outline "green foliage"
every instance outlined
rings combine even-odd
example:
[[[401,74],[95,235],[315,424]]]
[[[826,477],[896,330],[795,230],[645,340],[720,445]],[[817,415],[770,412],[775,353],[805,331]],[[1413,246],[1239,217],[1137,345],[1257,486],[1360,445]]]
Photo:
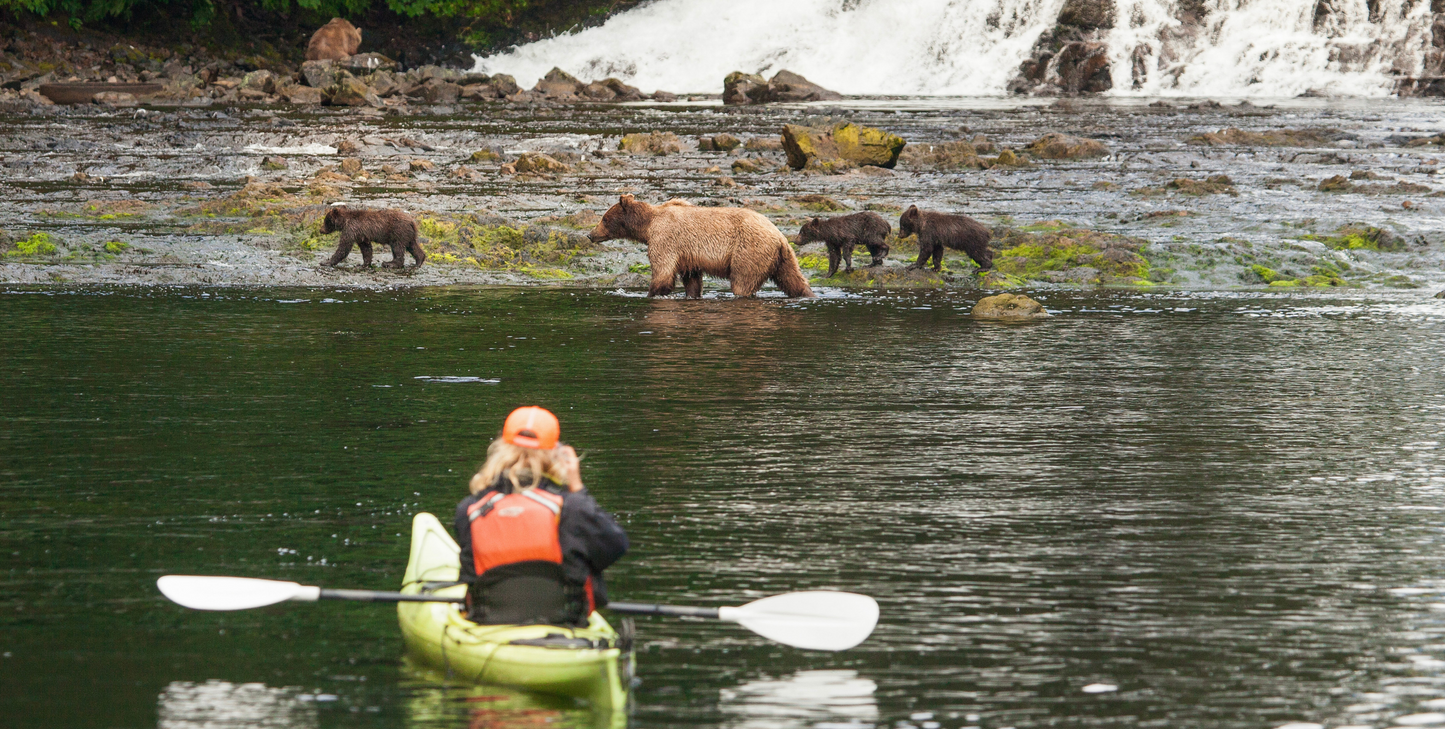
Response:
[[[36,232],[28,238],[16,241],[14,250],[5,252],[5,256],[18,257],[48,256],[56,253],[57,247],[51,236],[44,232]]]
[[[130,248],[130,245],[122,241],[106,241],[103,246],[106,252],[113,254],[121,254]]]

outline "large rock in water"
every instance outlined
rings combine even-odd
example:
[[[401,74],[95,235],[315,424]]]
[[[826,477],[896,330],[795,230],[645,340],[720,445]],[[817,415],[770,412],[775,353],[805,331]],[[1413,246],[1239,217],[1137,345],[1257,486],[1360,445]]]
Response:
[[[841,94],[824,88],[795,73],[784,69],[775,74],[771,80],[764,80],[761,75],[734,72],[725,76],[723,99],[725,105],[736,105],[759,104],[774,102],[792,102],[838,100],[842,98]]]
[[[1045,318],[1049,316],[1040,303],[1026,295],[1005,293],[983,298],[972,310],[972,316],[981,319],[1019,321]]]
[[[1035,157],[1043,159],[1072,159],[1109,155],[1109,148],[1096,140],[1055,133],[1049,133],[1031,143],[1025,149]]]
[[[825,129],[786,124],[781,135],[789,166],[795,169],[811,169],[827,171],[838,171],[851,167],[868,165],[892,169],[907,143],[900,137],[882,130],[846,123],[841,123]]]
[[[572,98],[580,95],[586,85],[575,77],[555,67],[535,84],[533,91],[540,93],[550,98]]]

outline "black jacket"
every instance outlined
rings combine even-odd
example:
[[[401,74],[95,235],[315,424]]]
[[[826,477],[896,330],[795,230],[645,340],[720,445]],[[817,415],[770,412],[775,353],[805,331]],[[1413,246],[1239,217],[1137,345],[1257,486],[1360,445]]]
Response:
[[[606,588],[602,572],[623,556],[629,548],[629,541],[625,533],[612,516],[603,510],[585,490],[574,493],[545,479],[540,487],[563,498],[558,525],[558,535],[563,557],[562,569],[568,582],[577,587],[584,585],[588,577],[592,578],[594,602],[597,608],[607,604]],[[454,524],[454,532],[461,551],[461,580],[470,584],[477,581],[471,542],[471,534],[468,508],[478,501],[490,497],[493,492],[511,493],[510,481],[500,479],[493,486],[464,499],[458,504]]]

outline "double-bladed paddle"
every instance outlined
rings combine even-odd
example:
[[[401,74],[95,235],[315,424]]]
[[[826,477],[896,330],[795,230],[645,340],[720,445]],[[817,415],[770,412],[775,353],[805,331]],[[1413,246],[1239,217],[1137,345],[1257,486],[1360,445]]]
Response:
[[[804,649],[838,651],[856,646],[870,635],[879,617],[879,607],[871,597],[853,593],[829,591],[802,591],[763,598],[737,607],[709,608],[614,602],[608,604],[606,609],[626,614],[705,618],[737,623],[768,639],[787,645]],[[157,585],[163,595],[177,604],[197,610],[223,611],[251,609],[288,601],[347,600],[373,602],[437,602],[462,603],[466,598],[359,590],[328,589],[291,582],[239,577],[166,575],[158,579]]]

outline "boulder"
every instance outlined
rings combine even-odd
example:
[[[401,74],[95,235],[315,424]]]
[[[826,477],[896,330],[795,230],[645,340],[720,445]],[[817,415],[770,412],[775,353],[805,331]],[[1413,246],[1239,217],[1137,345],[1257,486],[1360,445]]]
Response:
[[[538,173],[555,174],[571,172],[571,168],[566,164],[548,155],[536,152],[526,152],[519,156],[511,165],[516,172],[523,173]]]
[[[987,297],[980,300],[972,310],[972,317],[980,319],[1018,321],[1047,318],[1049,315],[1040,303],[1026,295],[1005,293]]]
[[[248,89],[260,91],[268,94],[276,93],[278,81],[277,77],[270,70],[259,70],[248,73],[242,80],[241,85],[242,89]]]
[[[821,101],[841,100],[843,95],[824,88],[809,81],[801,75],[785,70],[780,70],[769,82],[769,101],[786,102]]]
[[[760,99],[766,95],[767,80],[760,75],[736,71],[727,75],[724,80],[723,101],[725,105],[744,105],[764,102]],[[753,100],[755,92],[759,100]]]
[[[369,103],[367,96],[374,95],[369,87],[348,72],[341,71],[334,84],[326,88],[325,93],[326,102],[335,106],[362,106]]]
[[[1116,9],[1114,0],[1066,0],[1057,20],[1059,25],[1071,26],[1085,30],[1114,28]]]
[[[1109,148],[1096,140],[1055,133],[1049,133],[1029,144],[1025,149],[1036,158],[1047,159],[1073,159],[1109,155]]]
[[[989,167],[979,155],[977,148],[969,142],[956,141],[939,144],[909,144],[900,156],[900,161],[909,169],[937,170],[985,169]]]
[[[320,89],[324,89],[334,83],[335,77],[341,66],[334,61],[328,60],[319,60],[317,61],[308,61],[302,64],[300,72],[302,80],[309,86]]]
[[[550,98],[571,98],[580,95],[585,85],[579,80],[559,68],[554,67],[534,86],[533,90]]]
[[[761,173],[769,171],[772,166],[765,160],[754,158],[741,158],[732,162],[731,169],[734,173]]]
[[[282,89],[280,93],[288,102],[298,105],[309,105],[320,104],[324,101],[322,89],[308,86],[292,85]]]
[[[641,101],[644,97],[640,90],[621,81],[615,78],[607,78],[600,82],[594,82],[603,84],[614,93],[616,101]]]
[[[261,168],[268,170],[277,170],[286,169],[289,165],[286,158],[279,156],[270,156],[262,158]]]
[[[407,95],[413,98],[418,98],[433,104],[448,104],[455,103],[461,96],[461,87],[454,83],[438,79],[431,79],[407,91]]]
[[[460,98],[466,100],[471,100],[475,101],[497,99],[499,95],[494,87],[488,84],[468,84],[460,87]]]
[[[521,90],[513,77],[505,74],[498,74],[491,77],[488,83],[496,93],[498,97],[504,98],[516,94]]]
[[[1351,190],[1355,186],[1349,179],[1342,175],[1335,175],[1320,182],[1317,189],[1323,192],[1346,192]]]
[[[791,102],[837,100],[843,98],[840,94],[824,88],[791,71],[784,69],[775,74],[771,80],[765,80],[761,75],[736,72],[728,74],[724,80],[723,100],[725,105],[763,104],[773,102]]]
[[[357,52],[361,39],[361,31],[349,22],[340,18],[334,18],[316,31],[309,41],[306,52],[306,61],[327,60],[345,60]]]
[[[1108,46],[1104,43],[1080,41],[1064,45],[1051,64],[1049,81],[1065,93],[1101,93],[1112,88],[1112,78],[1108,55]]]
[[[616,97],[616,93],[610,88],[604,84],[595,81],[583,86],[580,94],[589,99],[599,101],[608,101],[612,100]]]
[[[830,128],[816,128],[790,124],[783,127],[782,145],[787,155],[788,165],[794,169],[816,169],[833,171],[848,167],[867,165],[893,169],[906,143],[901,137],[881,130],[848,123],[839,123]]]
[[[699,151],[711,151],[730,152],[741,145],[741,140],[731,134],[723,133],[718,135],[708,136],[702,136],[698,138]]]
[[[1445,299],[1445,290],[1443,290],[1434,295],[1434,298],[1439,299]]]
[[[649,97],[656,102],[669,103],[677,101],[677,95],[663,90],[657,90]]]

